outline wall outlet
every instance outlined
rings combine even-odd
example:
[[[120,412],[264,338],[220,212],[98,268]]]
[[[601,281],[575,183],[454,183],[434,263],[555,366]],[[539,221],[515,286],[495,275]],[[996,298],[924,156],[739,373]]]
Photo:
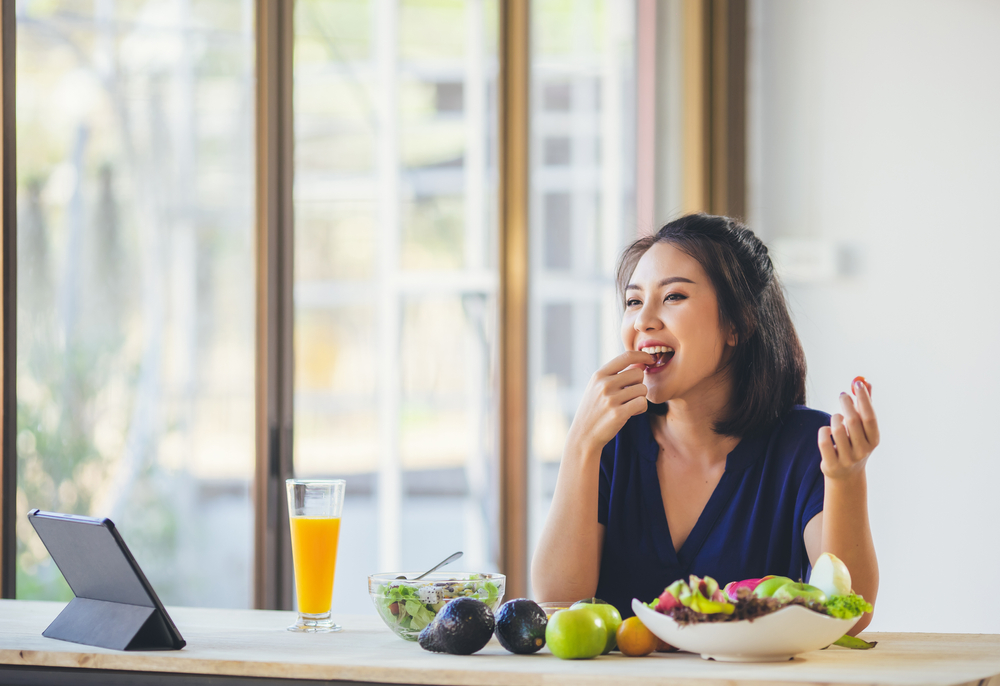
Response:
[[[806,238],[779,238],[770,242],[769,251],[777,272],[782,281],[787,284],[803,284],[827,282],[854,271],[848,263],[857,261],[846,257],[852,252],[830,240]]]

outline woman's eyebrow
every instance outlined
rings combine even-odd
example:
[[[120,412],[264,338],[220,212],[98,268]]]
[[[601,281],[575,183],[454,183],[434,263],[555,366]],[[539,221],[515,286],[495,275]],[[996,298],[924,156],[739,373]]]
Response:
[[[695,284],[695,282],[685,277],[675,276],[663,279],[658,283],[658,287],[663,287],[678,282]],[[625,290],[641,290],[641,287],[635,284],[628,284]]]

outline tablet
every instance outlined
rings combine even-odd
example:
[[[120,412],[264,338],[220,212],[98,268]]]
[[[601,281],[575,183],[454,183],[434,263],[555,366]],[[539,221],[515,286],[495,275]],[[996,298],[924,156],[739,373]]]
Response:
[[[185,642],[111,520],[35,510],[28,513],[29,520],[76,597],[42,634],[48,637],[121,650],[150,649],[181,649]]]

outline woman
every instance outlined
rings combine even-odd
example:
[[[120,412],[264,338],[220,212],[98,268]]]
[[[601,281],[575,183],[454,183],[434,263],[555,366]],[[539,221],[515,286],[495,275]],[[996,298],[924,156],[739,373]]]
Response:
[[[569,432],[550,511],[532,562],[532,582],[539,600],[568,601],[597,595],[629,616],[633,596],[649,602],[671,582],[689,575],[711,576],[721,583],[771,574],[805,579],[818,555],[828,551],[842,559],[851,571],[854,590],[874,604],[878,586],[878,567],[868,519],[865,465],[880,438],[869,392],[861,382],[840,397],[841,413],[831,416],[805,407],[805,359],[765,245],[748,229],[733,219],[698,214],[681,218],[627,247],[618,265],[617,286],[624,308],[621,333],[626,352],[599,369],[591,378]],[[871,620],[866,614],[851,633],[861,631]]]

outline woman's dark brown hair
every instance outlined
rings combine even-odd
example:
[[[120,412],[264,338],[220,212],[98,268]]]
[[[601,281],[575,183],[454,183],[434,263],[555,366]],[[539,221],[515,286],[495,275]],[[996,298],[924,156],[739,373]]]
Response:
[[[620,304],[625,302],[625,289],[642,255],[657,243],[666,242],[697,260],[710,278],[717,294],[720,323],[724,328],[732,327],[738,341],[728,363],[732,375],[734,392],[727,414],[716,421],[714,429],[719,434],[741,437],[768,431],[793,405],[804,404],[806,367],[804,353],[790,317],[781,285],[776,275],[766,247],[752,231],[734,218],[693,213],[666,224],[655,234],[638,239],[625,249],[619,261],[616,276]]]

